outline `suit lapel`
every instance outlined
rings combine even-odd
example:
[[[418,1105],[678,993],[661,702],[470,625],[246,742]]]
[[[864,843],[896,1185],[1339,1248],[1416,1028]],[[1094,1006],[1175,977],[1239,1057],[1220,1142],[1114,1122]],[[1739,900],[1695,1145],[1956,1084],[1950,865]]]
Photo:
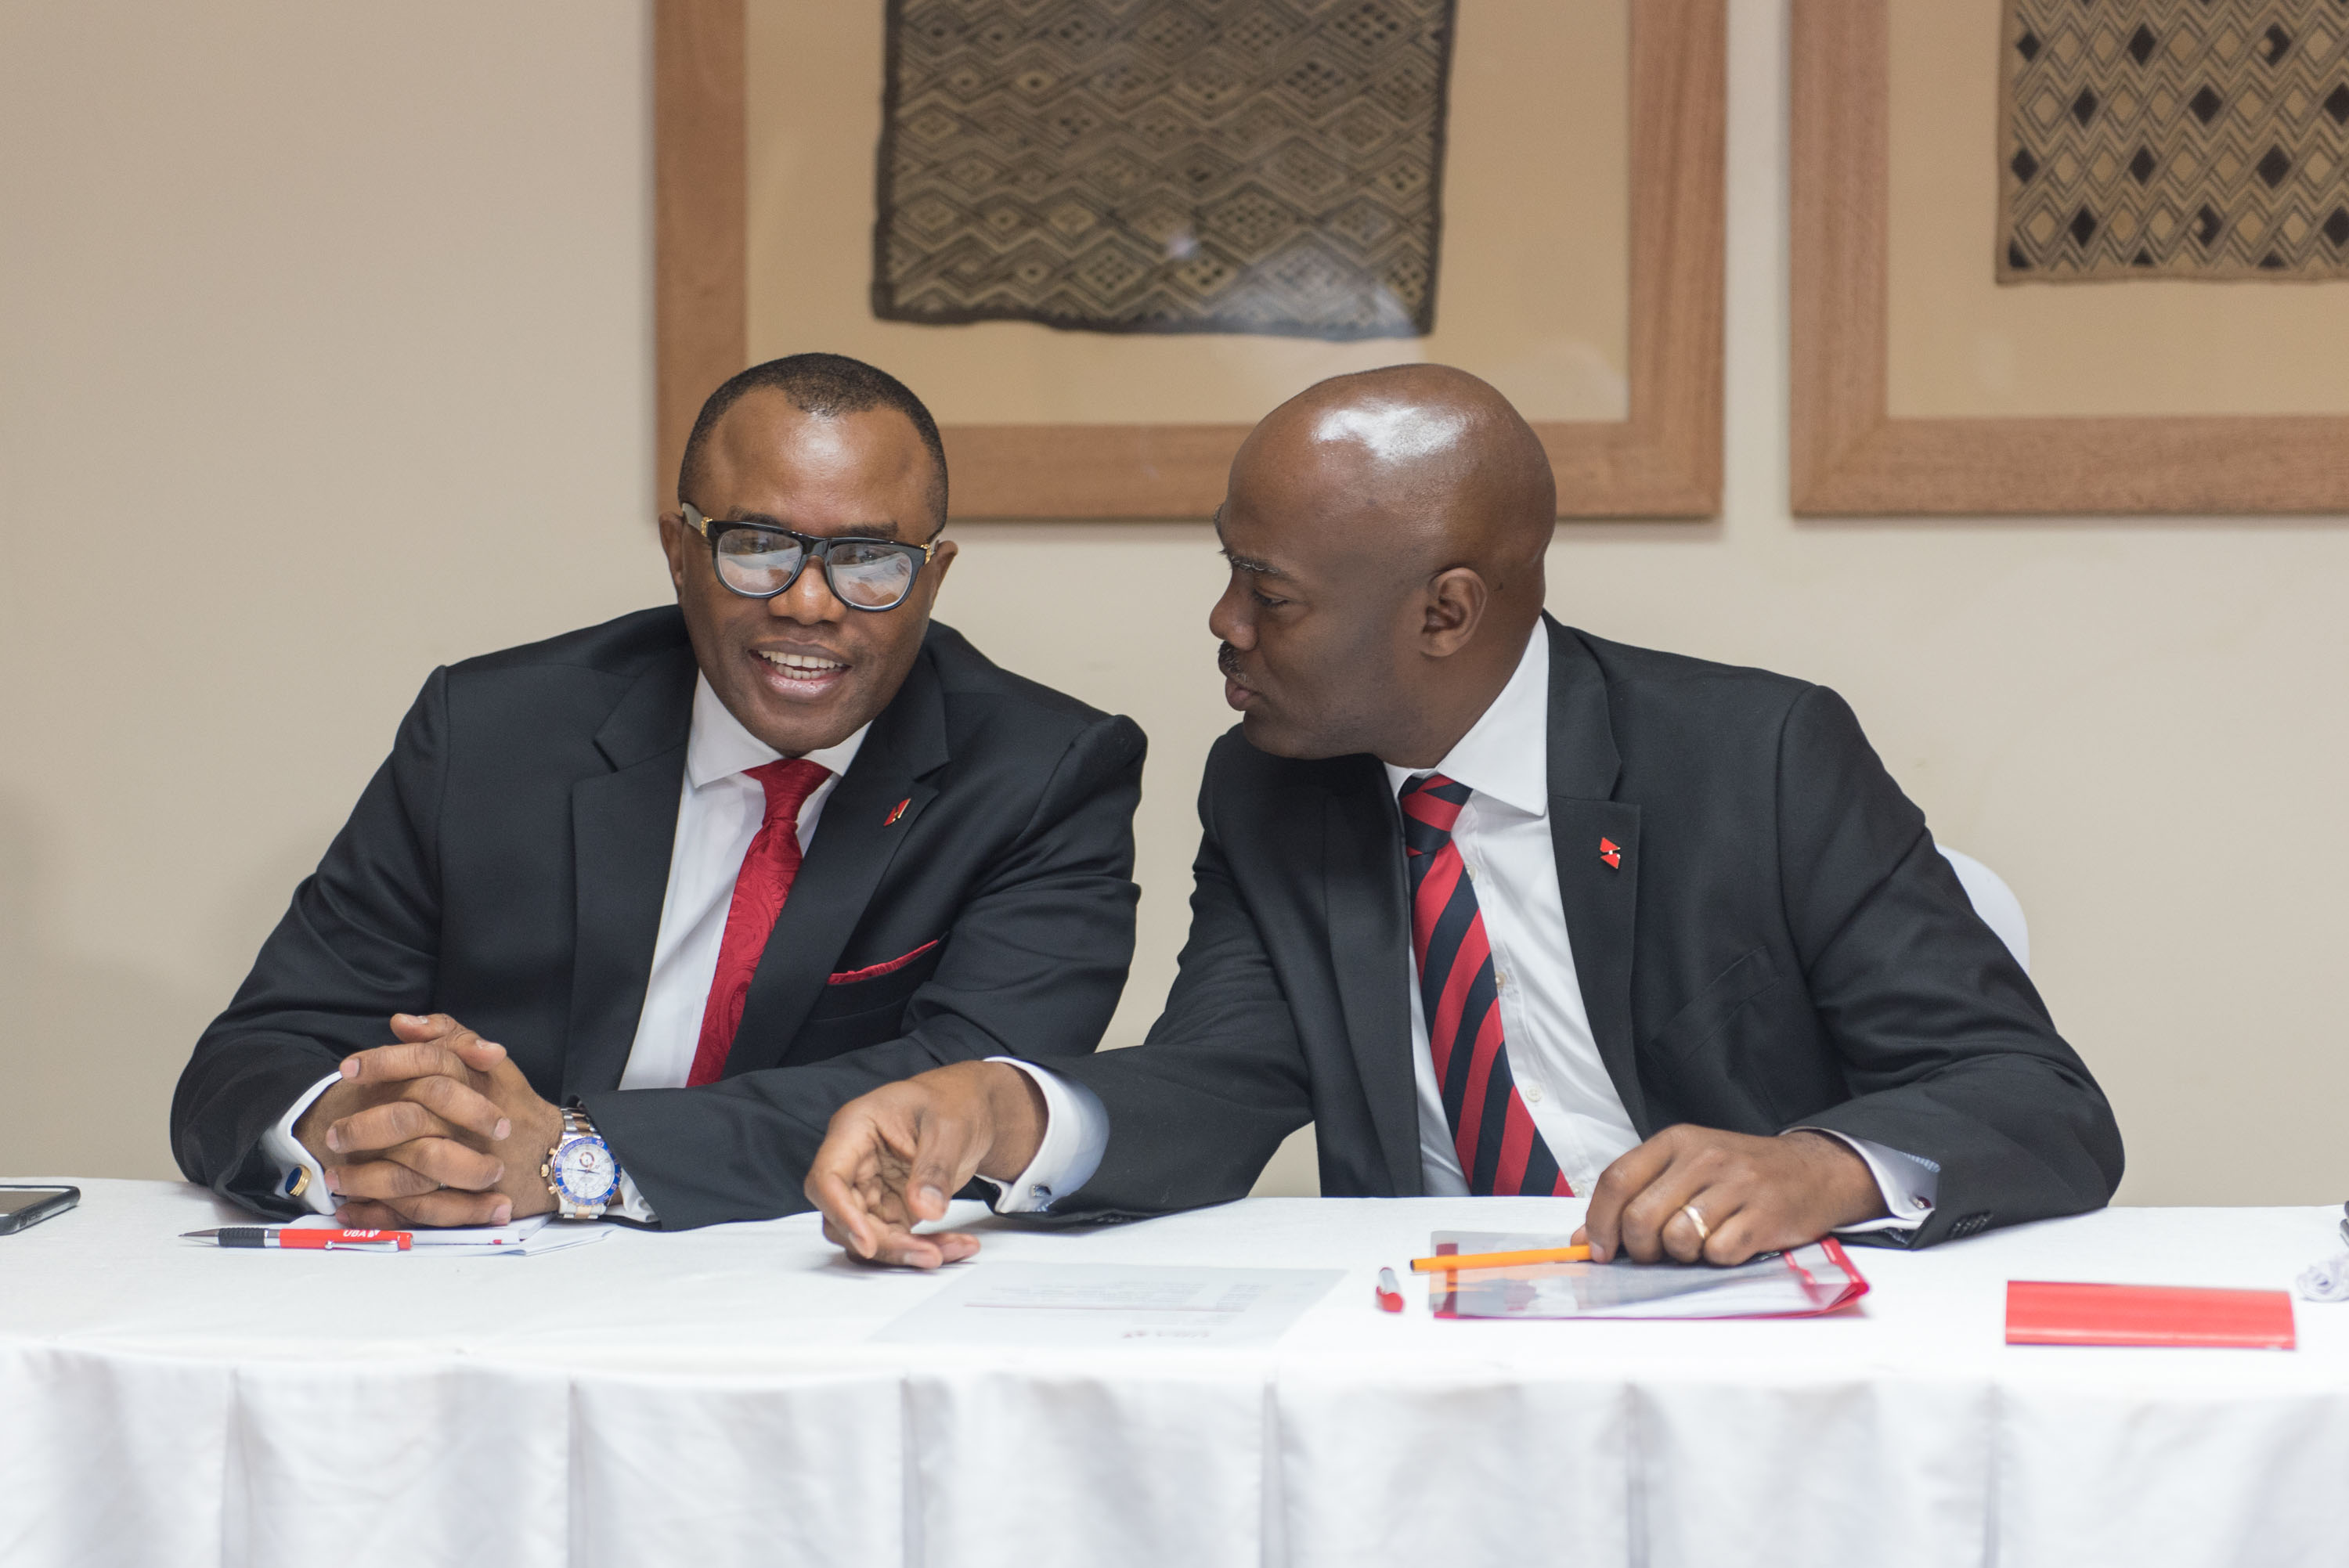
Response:
[[[575,926],[572,998],[564,1084],[565,1095],[603,1091],[617,1087],[630,1051],[642,1008],[663,907],[679,803],[696,665],[689,650],[678,649],[639,677],[595,735],[595,744],[613,771],[584,779],[572,788]]]
[[[1322,872],[1331,957],[1342,1014],[1394,1195],[1417,1196],[1423,1191],[1409,995],[1413,973],[1399,810],[1385,788],[1384,770],[1371,758],[1331,763],[1333,778],[1324,806]],[[1291,841],[1311,843],[1309,832],[1299,832]]]
[[[1635,1128],[1643,1138],[1651,1132],[1637,1069],[1630,997],[1640,851],[1640,807],[1611,799],[1620,769],[1602,673],[1580,641],[1545,614],[1551,647],[1547,764],[1552,841],[1565,919],[1586,1011],[1599,1055]],[[1619,864],[1605,859],[1605,845],[1612,845]]]
[[[926,652],[917,661],[826,801],[813,839],[754,973],[726,1069],[728,1078],[779,1065],[784,1057],[894,857],[938,789],[920,779],[948,761],[943,693]]]

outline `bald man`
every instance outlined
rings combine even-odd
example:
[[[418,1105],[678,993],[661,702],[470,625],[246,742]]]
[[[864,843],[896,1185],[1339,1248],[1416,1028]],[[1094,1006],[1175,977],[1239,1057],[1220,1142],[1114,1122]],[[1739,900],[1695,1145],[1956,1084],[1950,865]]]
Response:
[[[1287,1133],[1313,1121],[1325,1195],[1585,1195],[1594,1255],[1733,1264],[1835,1233],[1907,1246],[2105,1204],[2122,1171],[2121,1141],[2106,1099],[2010,953],[1975,914],[1925,827],[1833,691],[1782,676],[1620,645],[1560,625],[1542,610],[1556,493],[1538,438],[1494,388],[1455,369],[1414,366],[1324,381],[1270,415],[1242,447],[1216,522],[1232,575],[1209,620],[1238,727],[1212,750],[1202,789],[1192,929],[1166,1009],[1142,1047],[1064,1062],[957,1064],[868,1094],[837,1113],[808,1181],[832,1235],[862,1258],[932,1266],[978,1249],[968,1234],[914,1234],[974,1172],[1002,1184],[1000,1207],[1113,1219],[1240,1198]]]

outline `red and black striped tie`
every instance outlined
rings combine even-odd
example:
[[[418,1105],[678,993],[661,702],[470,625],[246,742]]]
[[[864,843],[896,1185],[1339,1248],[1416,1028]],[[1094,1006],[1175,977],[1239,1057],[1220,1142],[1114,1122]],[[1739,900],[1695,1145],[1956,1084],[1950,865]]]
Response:
[[[1471,789],[1433,772],[1409,780],[1400,797],[1413,906],[1413,940],[1433,1067],[1458,1158],[1472,1194],[1574,1194],[1537,1129],[1514,1082],[1506,1045],[1490,945],[1474,889],[1452,831]]]

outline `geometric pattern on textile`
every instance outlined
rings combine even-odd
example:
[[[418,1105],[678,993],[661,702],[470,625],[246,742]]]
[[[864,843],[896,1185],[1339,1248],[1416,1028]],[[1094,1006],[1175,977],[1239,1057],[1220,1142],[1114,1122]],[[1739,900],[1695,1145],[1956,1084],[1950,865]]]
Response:
[[[1423,335],[1433,330],[1453,0],[890,0],[872,300],[877,317],[936,325],[1018,318],[1065,329],[1130,333],[1245,333],[1350,339]]]
[[[1473,794],[1468,786],[1431,772],[1410,779],[1399,795],[1413,910],[1413,944],[1432,1062],[1463,1173],[1473,1194],[1575,1196],[1515,1084],[1498,1003],[1495,970],[1473,882],[1453,834],[1458,816]]]
[[[2306,279],[2349,275],[2349,0],[2007,0],[2002,38],[2000,282],[2147,277]]]

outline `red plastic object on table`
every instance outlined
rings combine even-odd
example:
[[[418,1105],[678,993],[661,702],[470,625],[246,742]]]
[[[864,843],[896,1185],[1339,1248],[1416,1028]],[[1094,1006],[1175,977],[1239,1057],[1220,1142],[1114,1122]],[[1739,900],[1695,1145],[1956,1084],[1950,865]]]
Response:
[[[2285,1291],[2134,1285],[2012,1280],[2007,1290],[2006,1344],[2292,1349],[2297,1345],[2291,1298]]]

